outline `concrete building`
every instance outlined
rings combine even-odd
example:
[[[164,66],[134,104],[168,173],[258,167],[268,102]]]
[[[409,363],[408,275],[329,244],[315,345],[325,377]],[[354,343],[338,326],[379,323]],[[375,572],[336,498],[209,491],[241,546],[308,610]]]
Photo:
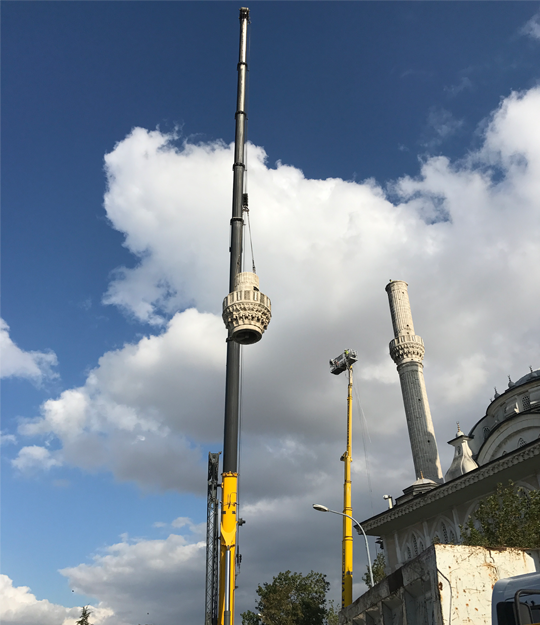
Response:
[[[437,544],[428,548],[415,558],[397,570],[340,612],[340,625],[492,625],[492,592],[494,584],[500,579],[540,571],[540,554],[538,550],[527,551],[516,549],[506,549],[492,550],[479,547],[453,546]],[[533,620],[523,620],[524,624]]]

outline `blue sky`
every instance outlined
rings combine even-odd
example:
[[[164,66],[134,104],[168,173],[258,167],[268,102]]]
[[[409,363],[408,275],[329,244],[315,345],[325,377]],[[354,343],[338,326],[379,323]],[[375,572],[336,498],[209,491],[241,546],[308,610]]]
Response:
[[[166,621],[180,600],[188,624],[203,615],[206,453],[221,447],[224,364],[220,301],[226,295],[238,37],[238,4],[227,2],[13,2],[2,2],[2,376],[3,584],[16,586],[6,623],[70,624],[80,605],[91,601],[98,624]],[[453,437],[456,420],[469,429],[482,416],[493,390],[538,365],[537,307],[539,216],[538,192],[540,4],[536,2],[379,2],[254,2],[251,7],[248,178],[255,251],[262,290],[273,299],[274,319],[261,344],[245,350],[242,462],[246,468],[243,578],[238,593],[239,609],[253,608],[255,586],[283,569],[325,572],[339,596],[340,536],[328,532],[329,519],[311,515],[312,498],[335,507],[340,505],[343,383],[327,374],[327,361],[348,347],[361,350],[357,384],[367,423],[356,422],[355,516],[365,518],[385,508],[382,494],[399,492],[414,480],[396,371],[386,352],[392,330],[383,286],[389,278],[408,280],[417,333],[426,340],[426,377],[443,468],[451,461],[445,442]],[[162,578],[150,564],[163,551]],[[357,581],[363,572],[364,555],[357,549]],[[369,458],[363,458],[361,436],[366,436]]]

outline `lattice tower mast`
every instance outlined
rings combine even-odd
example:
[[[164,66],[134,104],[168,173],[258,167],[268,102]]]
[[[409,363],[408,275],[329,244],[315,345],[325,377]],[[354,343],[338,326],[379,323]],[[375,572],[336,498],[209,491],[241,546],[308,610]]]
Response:
[[[218,613],[218,586],[219,522],[218,518],[219,504],[218,495],[219,453],[214,453],[210,452],[208,456],[208,477],[207,500],[206,571],[205,614],[205,625],[217,625]]]

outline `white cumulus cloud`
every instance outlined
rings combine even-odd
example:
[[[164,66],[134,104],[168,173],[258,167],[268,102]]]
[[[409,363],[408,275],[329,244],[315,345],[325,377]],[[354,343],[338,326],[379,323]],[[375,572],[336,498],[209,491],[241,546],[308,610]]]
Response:
[[[30,592],[30,588],[23,586],[13,586],[12,580],[6,575],[0,575],[0,593],[2,600],[0,604],[0,620],[3,625],[32,625],[36,623],[40,625],[74,625],[81,614],[81,607],[67,608],[63,606],[51,603],[47,600],[39,600]],[[108,618],[113,615],[112,610],[101,606],[94,607],[90,606],[92,614],[91,619],[93,625],[113,625],[113,621]]]
[[[107,547],[104,552],[94,556],[91,564],[83,564],[61,570],[62,574],[68,578],[70,585],[75,591],[100,598],[101,604],[114,614],[111,625],[131,625],[135,623],[193,623],[200,619],[204,608],[205,543],[191,541],[183,536],[172,534],[163,540],[149,540],[131,541],[127,538],[121,542]]]
[[[525,24],[521,30],[522,34],[532,37],[534,39],[540,40],[540,10]]]
[[[540,87],[507,96],[485,124],[483,146],[458,162],[442,156],[425,159],[417,176],[401,178],[385,189],[374,181],[309,180],[293,165],[268,166],[263,147],[249,146],[249,190],[255,254],[263,292],[272,298],[273,320],[261,343],[244,348],[240,478],[242,527],[240,544],[248,556],[242,563],[237,600],[239,610],[253,608],[256,585],[289,568],[326,571],[337,595],[341,573],[339,519],[312,512],[311,503],[341,506],[342,455],[345,435],[346,379],[330,375],[327,361],[349,347],[359,351],[353,418],[353,496],[355,517],[362,519],[382,511],[382,494],[397,494],[415,480],[397,374],[387,352],[392,330],[384,286],[390,278],[408,281],[415,327],[426,343],[425,377],[443,468],[449,467],[453,451],[444,442],[454,437],[457,419],[465,430],[482,417],[492,388],[526,373],[529,364],[539,367],[538,288],[540,273]],[[82,385],[42,404],[40,415],[21,422],[18,434],[26,440],[45,438],[56,450],[30,443],[13,462],[20,469],[53,469],[59,462],[89,470],[107,470],[146,489],[172,489],[204,495],[206,488],[205,448],[221,449],[226,332],[219,315],[227,284],[232,148],[222,143],[176,146],[174,136],[139,128],[119,143],[106,159],[108,186],[105,205],[111,224],[125,235],[125,243],[136,259],[134,266],[118,270],[104,300],[147,324],[153,333],[104,355]],[[204,587],[204,548],[200,528],[183,516],[158,527],[175,527],[190,536],[173,534],[162,540],[121,541],[95,556],[92,562],[62,570],[74,589],[98,599],[102,607],[113,612],[110,625],[173,621],[181,610],[187,624],[202,618]]]
[[[45,447],[33,445],[21,448],[16,458],[12,462],[12,466],[22,472],[30,472],[34,470],[48,470],[55,466],[59,466],[63,463],[59,458],[59,453],[52,453]]]
[[[263,148],[249,145],[249,196],[255,253],[262,291],[272,298],[273,319],[261,343],[243,349],[242,482],[245,496],[251,503],[262,497],[296,496],[334,476],[334,458],[342,455],[341,411],[346,393],[343,379],[329,375],[327,361],[348,347],[359,350],[356,383],[371,438],[372,471],[384,469],[399,489],[414,479],[397,374],[387,352],[392,330],[384,286],[390,278],[408,281],[416,330],[426,343],[425,377],[443,465],[448,466],[452,454],[445,444],[454,434],[456,417],[469,428],[483,415],[490,392],[511,374],[516,380],[539,355],[537,288],[540,269],[540,88],[509,95],[486,121],[482,148],[455,162],[441,155],[424,161],[417,177],[403,177],[385,189],[373,180],[357,183],[339,179],[311,180],[291,165],[268,166]],[[110,223],[125,235],[125,243],[136,259],[135,265],[117,271],[105,299],[148,325],[154,333],[103,356],[82,387],[69,390],[43,404],[40,416],[20,424],[21,436],[54,436],[60,441],[63,461],[77,467],[110,470],[121,480],[134,480],[143,487],[204,493],[205,473],[203,446],[221,447],[226,333],[220,317],[221,300],[227,293],[232,147],[219,142],[178,147],[174,136],[137,127],[105,157],[108,182],[105,206]]]
[[[341,518],[312,510],[314,502],[341,509],[347,387],[345,376],[330,376],[328,361],[349,347],[359,352],[354,379],[352,488],[354,516],[361,520],[384,510],[383,494],[397,495],[415,479],[397,371],[387,352],[392,330],[385,287],[390,278],[408,281],[416,331],[426,342],[425,377],[444,472],[455,451],[445,443],[455,436],[456,420],[466,432],[483,415],[494,386],[502,391],[509,373],[514,381],[540,364],[539,301],[540,263],[540,86],[522,92],[506,94],[475,136],[476,148],[460,159],[446,157],[444,145],[469,131],[465,120],[440,107],[429,110],[421,147],[438,152],[437,158],[423,155],[416,174],[389,180],[308,179],[295,164],[269,163],[263,145],[248,145],[248,181],[253,242],[262,291],[272,299],[273,319],[261,343],[242,349],[242,401],[239,480],[240,554],[236,614],[255,607],[255,588],[282,570],[326,572],[332,585],[331,598],[341,595]],[[180,504],[167,519],[163,510],[150,531],[161,539],[121,537],[117,543],[100,548],[85,560],[71,560],[61,573],[73,590],[93,599],[91,622],[95,625],[191,624],[203,621],[205,566],[205,526],[186,515],[203,513],[206,493],[206,452],[222,449],[226,332],[221,319],[221,301],[227,295],[233,146],[220,141],[190,143],[171,133],[136,127],[105,156],[106,192],[103,203],[109,225],[122,235],[132,261],[114,271],[101,303],[118,308],[147,333],[102,356],[76,387],[62,389],[0,438],[16,456],[10,463],[17,477],[39,473],[57,489],[68,486],[82,472],[107,472],[146,491],[174,490],[190,496],[164,498]],[[54,604],[0,574],[0,620],[3,625],[75,625],[82,608]],[[56,353],[27,343],[0,318],[1,378],[23,378],[38,386],[58,378]],[[466,69],[445,92],[456,97],[480,88],[479,67]],[[361,537],[354,542],[355,597],[364,589],[360,581],[367,559]],[[530,49],[540,42],[540,12],[519,30]],[[128,516],[133,511],[102,499],[103,509],[97,511],[106,521],[112,504]],[[59,491],[42,492],[52,506],[59,505]],[[406,70],[400,78],[414,74],[435,77],[425,70]],[[89,298],[77,304],[84,309],[94,306]],[[151,508],[151,496],[140,505]]]
[[[135,345],[129,344],[102,357],[97,368],[91,371],[84,386],[64,391],[59,398],[45,401],[40,418],[23,420],[18,431],[25,436],[55,436],[62,442],[62,458],[69,464],[92,470],[103,468],[113,471],[120,480],[134,480],[144,487],[197,489],[199,475],[191,469],[200,464],[199,444],[211,437],[222,416],[215,408],[221,396],[224,380],[222,365],[225,349],[221,320],[210,314],[204,314],[191,309],[173,316],[162,335],[144,337]],[[22,470],[28,467],[32,459],[37,462],[38,450],[42,450],[44,464],[48,469],[54,461],[42,447],[23,448],[13,464]]]
[[[9,332],[10,328],[4,320],[0,318],[0,377],[4,378],[15,377],[26,378],[38,385],[47,379],[58,377],[58,374],[52,369],[58,364],[56,355],[51,351],[44,352],[34,351],[25,351],[16,345],[11,338]]]

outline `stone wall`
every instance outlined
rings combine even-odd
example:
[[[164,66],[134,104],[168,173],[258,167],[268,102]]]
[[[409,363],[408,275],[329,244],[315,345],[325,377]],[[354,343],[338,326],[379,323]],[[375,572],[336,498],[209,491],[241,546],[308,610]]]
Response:
[[[491,625],[491,598],[493,586],[499,579],[540,571],[540,551],[533,551],[514,549],[490,549],[457,545],[434,545],[397,570],[341,611],[339,618],[340,625]]]

